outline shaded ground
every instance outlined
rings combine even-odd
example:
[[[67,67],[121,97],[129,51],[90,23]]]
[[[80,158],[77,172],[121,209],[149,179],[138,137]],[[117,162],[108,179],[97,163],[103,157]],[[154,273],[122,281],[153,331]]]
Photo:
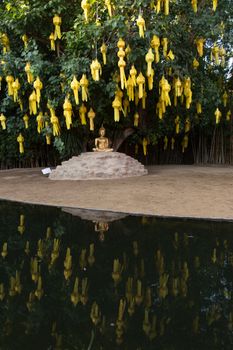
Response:
[[[116,180],[70,181],[52,181],[42,175],[40,169],[17,169],[0,171],[0,198],[37,204],[44,204],[67,207],[108,210],[136,214],[185,217],[233,219],[233,167],[223,167],[175,166],[157,166],[148,168],[149,175],[141,177]]]

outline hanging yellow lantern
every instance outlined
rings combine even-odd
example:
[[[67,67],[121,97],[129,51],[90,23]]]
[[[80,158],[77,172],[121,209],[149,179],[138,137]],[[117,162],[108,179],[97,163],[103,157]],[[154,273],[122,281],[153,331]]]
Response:
[[[179,77],[175,79],[174,82],[174,93],[176,97],[180,97],[182,94],[182,83]]]
[[[152,68],[150,76],[148,76],[148,89],[151,90],[153,89],[154,76],[155,72],[154,74],[154,69]]]
[[[13,90],[12,85],[14,81],[14,77],[10,75],[8,75],[7,77],[6,75],[6,80],[8,88],[8,94],[9,96],[13,96],[13,92],[14,94]]]
[[[180,128],[180,118],[178,115],[175,119],[176,134],[179,134]]]
[[[127,82],[127,94],[129,98],[129,101],[134,101],[134,86],[132,80],[132,79],[129,75]]]
[[[211,54],[212,52],[212,57],[214,58],[216,65],[219,65],[220,64],[219,57],[219,47],[215,44],[217,43],[215,43],[212,49]]]
[[[188,118],[186,118],[185,123],[185,133],[188,133],[190,130],[191,126],[190,119]]]
[[[159,119],[163,119],[163,114],[166,112],[165,103],[160,99],[157,104],[156,107],[156,113],[159,117]]]
[[[226,91],[225,91],[222,97],[223,101],[224,108],[225,107],[227,106],[228,99],[228,95]]]
[[[102,54],[103,60],[103,64],[106,65],[107,61],[106,52],[107,54],[107,47],[105,43],[104,42],[100,48],[100,50]]]
[[[231,111],[229,110],[226,115],[226,120],[229,121],[231,120]]]
[[[124,117],[127,117],[128,113],[128,110],[130,113],[130,104],[128,99],[126,97],[123,102],[124,111],[123,109],[124,113]]]
[[[148,142],[147,138],[144,137],[142,142],[143,148],[143,152],[144,156],[146,156],[148,152],[147,153]]]
[[[36,97],[38,105],[40,104],[41,96],[41,91],[43,87],[43,85],[39,77],[37,77],[33,85],[35,90],[36,90]]]
[[[175,147],[175,140],[172,136],[171,143],[171,150],[173,151]]]
[[[118,47],[120,51],[121,48],[124,52],[124,49],[126,45],[125,41],[121,38],[120,38],[117,43],[117,47]]]
[[[51,145],[51,135],[50,134],[46,134],[45,136],[46,140],[46,144],[49,145]],[[47,123],[46,122],[46,124],[47,124]]]
[[[29,111],[30,115],[32,114],[36,115],[37,113],[37,105],[36,100],[37,102],[37,96],[35,91],[34,89],[32,93],[29,97]]]
[[[55,41],[55,37],[54,33],[51,33],[49,37],[50,43],[50,45],[51,51],[55,51],[56,50]]]
[[[36,119],[37,123],[37,130],[39,134],[40,134],[44,127],[44,117],[42,112],[40,112]]]
[[[171,89],[171,87],[167,79],[163,76],[159,83],[160,97],[162,102],[164,102],[165,106],[171,105],[171,103],[169,93]]]
[[[105,4],[107,8],[109,16],[112,17],[112,5],[110,0],[105,0]]]
[[[146,107],[146,102],[147,94],[145,90],[144,89],[142,100],[142,109],[144,109],[145,111]]]
[[[224,47],[220,47],[219,50],[219,55],[221,59],[221,66],[224,67],[225,65],[225,61],[226,49],[225,51]]]
[[[169,15],[169,0],[163,0],[164,2],[164,13],[165,15]]]
[[[168,144],[168,138],[166,135],[164,138],[164,150],[167,150]]]
[[[82,0],[81,5],[82,8],[84,12],[85,21],[88,22],[89,11],[90,9],[90,5],[88,0]]]
[[[70,102],[68,96],[67,98],[66,96],[65,101],[63,105],[63,113],[65,118],[67,130],[70,130],[70,128],[72,124],[72,115],[73,111],[72,110],[72,106]]]
[[[24,152],[24,138],[21,133],[20,133],[18,137],[17,136],[17,141],[19,144],[19,150],[20,154],[23,154]]]
[[[197,51],[200,57],[203,57],[203,51],[205,40],[206,39],[201,38],[197,38],[195,42],[197,47]]]
[[[120,58],[118,62],[118,66],[120,70],[120,74],[121,88],[122,90],[127,86],[126,83],[125,71],[124,71],[126,64],[126,63],[123,58]]]
[[[163,55],[166,59],[168,48],[168,39],[166,38],[162,38],[161,43],[163,47]]]
[[[33,75],[31,71],[31,65],[28,61],[25,67],[25,71],[27,76],[27,80],[29,84],[33,83],[34,79]]]
[[[167,58],[171,60],[174,60],[175,58],[175,56],[172,50],[169,50],[169,51],[166,57]]]
[[[26,129],[28,129],[29,125],[29,118],[27,114],[25,114],[23,118],[24,124]]]
[[[87,109],[85,105],[83,103],[79,109],[79,113],[81,121],[82,126],[83,125],[86,125],[86,115],[85,117],[87,110]]]
[[[193,68],[196,69],[198,68],[200,64],[199,63],[197,59],[195,57],[193,60]]]
[[[160,13],[161,9],[161,0],[157,0],[156,8],[156,12],[157,14]]]
[[[3,113],[1,113],[0,117],[0,121],[2,129],[2,130],[6,130],[6,118]]]
[[[137,128],[138,127],[139,119],[140,118],[138,113],[137,111],[134,115],[134,121],[133,125]]]
[[[153,36],[153,37],[151,41],[151,46],[155,51],[155,61],[157,64],[160,60],[159,50],[160,44],[160,38],[158,36],[154,35]]]
[[[130,46],[128,44],[125,50],[126,56],[127,58],[131,52],[132,51]]]
[[[93,60],[90,66],[91,70],[92,77],[94,81],[99,81],[100,79],[101,73],[102,75],[102,70],[101,65],[98,60],[97,58],[94,60]]]
[[[137,83],[136,81],[137,71],[134,65],[132,65],[132,66],[129,73],[130,73],[130,76],[132,80],[133,86],[136,87]]]
[[[192,94],[191,85],[191,81],[190,77],[184,79],[184,95],[186,98],[186,109],[189,109],[191,105],[192,101]]]
[[[197,102],[196,105],[197,114],[201,114],[202,112],[202,106],[200,102]]]
[[[17,102],[18,100],[18,91],[19,91],[21,86],[19,82],[18,77],[12,84],[13,94],[13,98],[14,102]]]
[[[139,36],[143,38],[144,38],[144,31],[146,30],[145,21],[142,16],[143,15],[139,15],[137,21],[137,25],[139,28]]]
[[[191,0],[192,7],[194,12],[197,13],[198,7],[198,5],[197,0]]]
[[[141,99],[143,98],[143,95],[145,87],[144,88],[145,82],[145,78],[142,73],[141,71],[136,80],[138,87],[138,98]]]
[[[82,95],[82,100],[83,102],[88,100],[88,87],[89,83],[87,78],[85,74],[83,74],[81,79],[80,82],[81,89]]]
[[[188,148],[188,142],[189,140],[188,135],[185,135],[183,139],[181,144],[182,146],[182,153],[184,153],[185,149]]]
[[[147,76],[151,76],[152,72],[152,64],[154,60],[154,53],[153,55],[151,47],[148,51],[148,52],[145,57],[145,59],[147,63]]]
[[[51,116],[50,121],[52,125],[53,133],[54,136],[59,136],[60,134],[60,126],[58,117],[55,115],[55,111],[53,109],[53,112]]]
[[[221,120],[222,115],[221,111],[217,108],[215,111],[216,124],[219,124],[220,122],[220,118]]]
[[[73,91],[75,102],[77,106],[79,103],[79,96],[78,92],[80,87],[80,83],[78,81],[75,76],[74,76],[70,86],[71,86],[71,88]]]
[[[60,16],[56,15],[53,18],[53,23],[55,27],[54,36],[54,40],[61,39],[61,28],[62,18]]]
[[[90,131],[94,131],[94,119],[96,115],[92,108],[91,108],[88,113],[87,115],[89,119],[90,125]]]
[[[0,38],[3,46],[3,53],[6,53],[10,51],[10,42],[8,37],[6,33],[2,33],[4,34],[1,34]]]
[[[121,101],[120,100],[118,96],[117,95],[112,103],[112,106],[114,110],[114,120],[115,122],[119,122],[120,118],[120,111],[122,107]]]
[[[218,0],[213,0],[213,11],[216,11],[218,3]]]
[[[25,34],[23,35],[21,36],[23,37],[21,37],[24,44],[24,47],[27,48],[28,46],[28,40],[29,42],[27,35]]]
[[[1,92],[2,85],[2,81],[3,77],[1,75],[0,78],[0,90]]]

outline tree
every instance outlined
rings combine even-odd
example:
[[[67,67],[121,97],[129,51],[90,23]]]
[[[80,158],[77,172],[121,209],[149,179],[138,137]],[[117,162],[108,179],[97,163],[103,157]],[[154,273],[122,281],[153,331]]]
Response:
[[[188,3],[182,0],[144,1],[104,1],[88,0],[78,1],[13,0],[1,2],[0,8],[2,21],[0,25],[2,50],[1,59],[2,88],[1,93],[1,124],[4,130],[6,117],[6,130],[1,131],[0,152],[2,160],[17,157],[18,149],[17,138],[22,152],[20,159],[30,159],[40,151],[41,155],[53,155],[46,145],[52,143],[64,158],[85,149],[89,149],[99,127],[104,123],[113,138],[125,130],[134,131],[127,141],[142,150],[147,155],[148,145],[152,146],[157,145],[165,154],[174,150],[184,153],[191,143],[196,161],[226,161],[226,144],[230,138],[229,127],[231,120],[230,106],[232,97],[227,88],[227,82],[231,68],[229,62],[232,49],[232,11],[229,0],[197,1],[193,0]],[[13,83],[13,91],[8,90]],[[23,137],[18,139],[20,132]]]

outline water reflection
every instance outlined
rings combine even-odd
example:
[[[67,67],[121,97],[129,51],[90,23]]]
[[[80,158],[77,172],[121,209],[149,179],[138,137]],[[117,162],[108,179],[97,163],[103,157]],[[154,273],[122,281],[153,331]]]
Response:
[[[4,350],[33,349],[104,349],[206,349],[207,345],[213,349],[232,349],[233,341],[233,306],[232,302],[233,264],[233,223],[219,223],[168,221],[152,218],[129,217],[114,219],[103,213],[76,212],[45,207],[27,206],[0,202],[0,245],[1,249],[0,268],[0,348]],[[106,240],[98,238],[103,232]]]

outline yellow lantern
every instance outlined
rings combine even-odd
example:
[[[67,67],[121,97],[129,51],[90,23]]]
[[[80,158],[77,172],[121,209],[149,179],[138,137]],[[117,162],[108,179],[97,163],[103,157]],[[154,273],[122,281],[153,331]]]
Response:
[[[100,50],[102,54],[103,60],[103,64],[106,65],[107,61],[106,52],[107,54],[107,47],[105,43],[103,43],[100,49]]]
[[[88,113],[87,115],[89,119],[90,123],[90,131],[94,131],[94,119],[96,115],[92,108],[91,108]]]
[[[141,71],[136,80],[138,87],[138,98],[141,99],[143,98],[145,81],[145,77],[143,75]]]
[[[56,15],[53,18],[53,23],[55,27],[54,38],[54,40],[61,39],[61,26],[62,20],[60,16]]]
[[[37,113],[37,105],[36,100],[37,102],[37,96],[35,90],[33,90],[33,91],[29,97],[29,111],[30,115],[32,114],[36,115]]]
[[[29,84],[33,83],[34,78],[32,73],[31,70],[31,65],[28,61],[25,67],[25,71],[27,76],[27,80]]]
[[[81,121],[82,126],[83,125],[86,125],[86,115],[85,117],[87,110],[87,109],[85,105],[83,103],[79,109],[79,113]]]
[[[152,64],[154,60],[154,53],[153,55],[151,47],[148,51],[148,53],[146,55],[145,59],[147,63],[147,75],[148,77],[152,75]]]
[[[55,43],[55,37],[54,33],[51,33],[49,37],[50,43],[50,45],[51,51],[55,51],[56,50]]]
[[[79,97],[78,92],[80,87],[80,83],[78,81],[75,76],[74,76],[70,86],[71,86],[72,91],[73,90],[75,102],[77,106],[79,103]]]
[[[10,75],[8,75],[7,77],[6,75],[6,80],[8,88],[8,94],[9,96],[13,96],[13,92],[14,94],[13,90],[12,85],[14,81],[14,77]]]
[[[139,28],[139,36],[143,38],[144,38],[144,31],[146,30],[145,21],[142,16],[143,15],[139,15],[137,21],[137,25]]]
[[[72,106],[70,102],[68,96],[67,98],[66,96],[65,101],[63,105],[63,111],[64,111],[63,113],[65,118],[67,130],[70,130],[71,124],[72,126],[72,115],[73,111],[72,110]]]
[[[33,85],[35,90],[36,90],[36,98],[38,105],[40,104],[41,96],[41,91],[43,87],[43,85],[39,77],[37,77]]]
[[[82,8],[84,12],[85,21],[88,22],[89,11],[90,9],[90,5],[88,0],[82,0],[81,5]]]
[[[18,79],[16,79],[12,84],[13,94],[13,98],[14,102],[17,102],[18,100],[18,92],[21,86]]]
[[[40,112],[36,119],[37,123],[37,130],[39,134],[40,134],[44,127],[44,117],[42,112]]]
[[[151,46],[155,51],[155,61],[157,64],[160,60],[159,50],[160,44],[160,40],[158,36],[154,35],[153,36],[153,37],[151,41]]]
[[[121,101],[120,100],[118,96],[117,95],[112,103],[112,106],[114,110],[114,120],[115,122],[119,122],[120,118],[120,110],[122,107]]]
[[[6,130],[6,118],[3,113],[1,113],[0,117],[0,121],[2,129],[2,130]]]
[[[222,115],[221,111],[217,108],[215,111],[215,114],[216,124],[219,124],[220,122],[220,118],[221,120]]]
[[[24,152],[24,138],[21,133],[20,133],[18,137],[17,136],[17,141],[19,144],[19,150],[20,154],[23,154]]]
[[[83,74],[81,79],[80,82],[82,96],[82,100],[83,102],[88,100],[88,87],[89,83],[87,78],[85,74]]]
[[[27,114],[25,114],[23,118],[24,124],[26,129],[28,129],[29,125],[29,118]]]

